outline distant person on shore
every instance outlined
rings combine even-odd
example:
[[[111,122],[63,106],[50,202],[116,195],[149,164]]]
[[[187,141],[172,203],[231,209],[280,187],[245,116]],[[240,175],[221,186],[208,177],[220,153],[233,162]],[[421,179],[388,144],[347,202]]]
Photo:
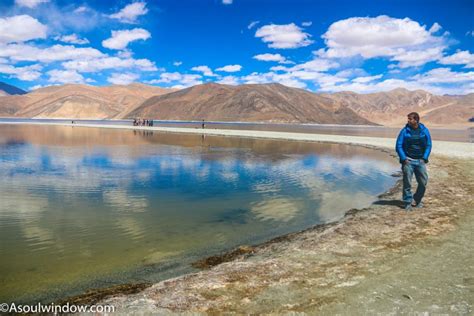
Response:
[[[201,126],[203,130],[205,127],[205,122],[203,118]]]
[[[403,190],[402,197],[406,211],[411,211],[412,207],[420,208],[423,206],[422,201],[426,188],[428,180],[428,175],[426,166],[431,151],[432,145],[431,137],[428,129],[420,121],[419,113],[413,112],[407,115],[408,121],[406,125],[400,132],[396,142],[396,150],[402,164],[403,180]],[[411,184],[414,173],[418,185],[414,196],[411,191]]]

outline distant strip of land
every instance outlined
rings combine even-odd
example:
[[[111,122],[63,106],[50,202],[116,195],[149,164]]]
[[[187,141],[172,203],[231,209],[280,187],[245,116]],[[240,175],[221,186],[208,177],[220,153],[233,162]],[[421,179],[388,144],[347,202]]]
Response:
[[[395,145],[395,138],[369,137],[336,135],[300,133],[265,131],[238,130],[224,129],[179,128],[171,127],[149,127],[135,126],[113,125],[87,124],[74,124],[57,122],[9,122],[3,124],[29,124],[71,126],[77,127],[139,130],[153,131],[167,133],[181,133],[214,136],[258,138],[286,140],[299,141],[326,142],[359,145],[383,148],[394,149]],[[456,158],[474,158],[474,143],[455,142],[445,141],[434,141],[432,150],[432,154]]]

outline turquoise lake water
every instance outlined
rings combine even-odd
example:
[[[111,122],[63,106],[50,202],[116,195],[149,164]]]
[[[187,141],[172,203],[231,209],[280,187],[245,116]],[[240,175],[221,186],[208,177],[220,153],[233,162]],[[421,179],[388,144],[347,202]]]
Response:
[[[371,205],[377,195],[392,187],[396,179],[390,175],[399,170],[398,160],[376,150],[344,145],[213,137],[194,135],[162,134],[156,132],[58,126],[0,125],[0,291],[0,302],[45,302],[81,293],[86,290],[133,282],[153,282],[192,271],[190,262],[245,244],[256,244],[280,235],[340,219],[347,209]]]

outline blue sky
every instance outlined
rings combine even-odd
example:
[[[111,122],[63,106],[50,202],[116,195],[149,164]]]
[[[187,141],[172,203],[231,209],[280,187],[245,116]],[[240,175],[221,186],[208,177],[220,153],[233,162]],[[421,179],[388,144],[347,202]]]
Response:
[[[436,94],[464,94],[474,92],[474,1],[407,1],[403,0],[357,1],[210,0],[100,1],[0,0],[0,80],[25,89],[33,89],[54,84],[79,83],[94,85],[126,84],[138,82],[165,87],[185,87],[208,82],[232,84],[263,83],[275,82],[316,92],[354,91],[360,93],[387,91],[401,86],[410,90],[423,89]]]

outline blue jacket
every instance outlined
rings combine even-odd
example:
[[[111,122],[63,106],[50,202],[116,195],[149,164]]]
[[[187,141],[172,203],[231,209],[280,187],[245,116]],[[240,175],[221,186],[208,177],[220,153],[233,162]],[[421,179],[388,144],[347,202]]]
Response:
[[[408,141],[412,135],[412,128],[407,124],[400,132],[397,139],[396,144],[396,150],[398,155],[400,159],[400,164],[407,159],[406,151],[407,153]],[[422,149],[424,149],[423,159],[427,161],[431,151],[432,145],[431,137],[428,129],[423,124],[419,123],[421,142],[422,140]]]

